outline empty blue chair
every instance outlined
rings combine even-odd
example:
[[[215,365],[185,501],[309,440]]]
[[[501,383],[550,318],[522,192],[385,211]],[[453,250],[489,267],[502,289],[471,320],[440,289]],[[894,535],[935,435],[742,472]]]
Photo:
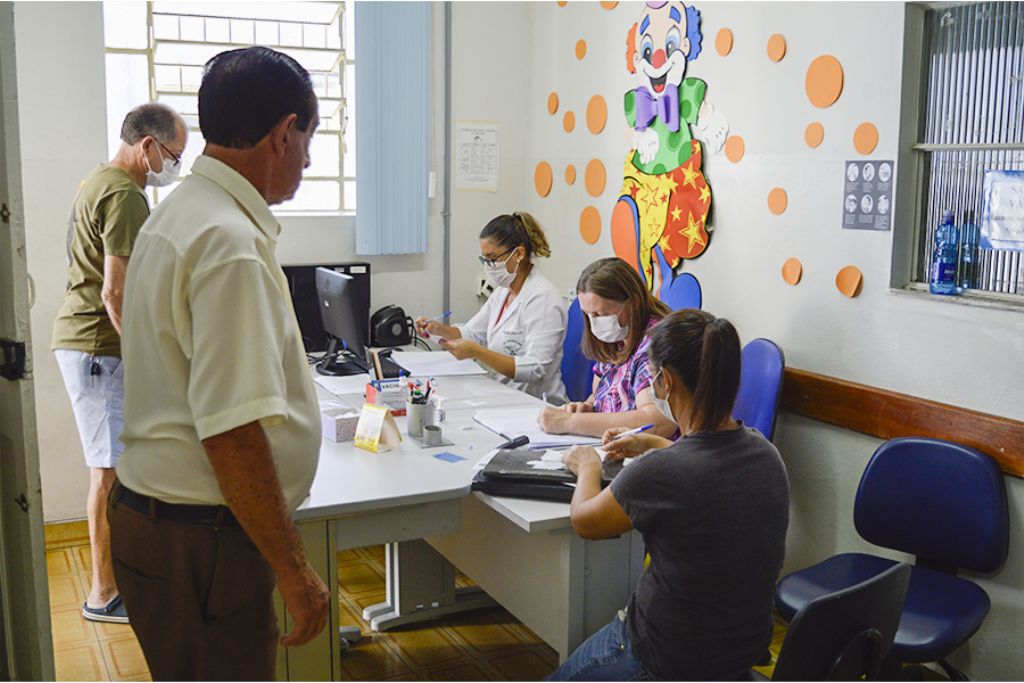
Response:
[[[658,261],[661,280],[658,296],[663,302],[673,310],[679,310],[687,308],[701,309],[702,304],[702,292],[700,284],[696,277],[687,272],[675,274],[669,266],[660,248],[656,246],[654,250]]]
[[[834,681],[879,680],[882,662],[891,648],[904,604],[912,570],[910,564],[898,563],[876,576],[836,592],[820,596],[809,602],[795,615],[786,634],[772,677],[772,681]]]
[[[889,658],[889,664],[938,662],[952,679],[967,680],[944,659],[977,631],[990,609],[990,597],[976,583],[957,576],[958,568],[985,574],[996,572],[1004,563],[1008,554],[1009,524],[1005,483],[997,462],[973,448],[936,439],[909,437],[889,440],[878,448],[865,469],[855,498],[854,521],[859,535],[870,543],[916,556],[905,605]],[[785,577],[777,586],[776,607],[787,620],[814,598],[857,583],[892,566],[896,561],[864,553],[844,553]]]
[[[574,299],[568,309],[566,333],[563,345],[563,358],[561,364],[562,379],[570,401],[582,401],[589,397],[593,384],[593,361],[589,359],[583,354],[581,344],[584,328],[583,316],[578,299]]]
[[[776,344],[767,339],[757,338],[748,343],[742,350],[741,374],[739,387],[733,410],[733,419],[742,420],[745,426],[757,429],[770,441],[773,436],[784,371],[784,354]]]

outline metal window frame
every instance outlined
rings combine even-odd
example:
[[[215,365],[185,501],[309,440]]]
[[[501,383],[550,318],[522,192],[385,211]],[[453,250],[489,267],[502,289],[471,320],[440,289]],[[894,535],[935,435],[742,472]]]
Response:
[[[157,63],[155,59],[157,47],[162,44],[185,45],[208,45],[230,49],[252,44],[243,42],[205,41],[207,19],[256,21],[303,26],[316,24],[328,27],[338,20],[339,49],[277,44],[268,46],[278,50],[298,49],[337,55],[329,71],[317,70],[316,75],[338,72],[340,97],[329,100],[337,99],[340,124],[337,130],[320,130],[316,134],[336,137],[338,148],[338,176],[304,176],[302,180],[335,182],[338,187],[338,204],[336,209],[275,210],[275,214],[296,216],[313,215],[353,215],[355,207],[347,206],[345,200],[345,182],[354,182],[356,178],[344,173],[345,149],[344,134],[348,124],[348,108],[353,105],[346,96],[345,67],[356,63],[345,43],[345,21],[352,21],[346,12],[345,0],[336,0],[336,10],[328,23],[280,19],[257,19],[242,17],[197,14],[189,12],[155,12],[153,0],[146,0],[146,25],[148,48],[122,48],[105,46],[105,54],[124,54],[145,56],[147,61],[149,99],[154,102],[162,95],[171,96],[196,97],[197,93],[182,90],[174,91],[158,88],[156,82],[156,67],[160,66],[195,67],[191,64]],[[204,19],[204,41],[181,40],[180,18]],[[178,18],[178,39],[157,38],[153,18],[158,15]],[[157,188],[146,188],[153,206],[158,203]],[[189,126],[190,134],[200,133],[198,126]],[[280,28],[278,34],[280,44]]]
[[[963,95],[988,86],[987,78],[993,72],[990,61],[975,59],[974,69],[951,70],[962,66],[963,59],[945,64],[947,79],[957,92],[937,92],[928,57],[934,54],[929,20],[930,12],[942,12],[951,17],[956,12],[981,11],[982,5],[969,3],[937,6],[915,3],[906,6],[899,164],[903,171],[897,179],[898,203],[896,218],[905,228],[893,243],[891,287],[921,290],[933,246],[932,240],[937,220],[929,212],[932,195],[936,190],[932,183],[932,163],[943,154],[960,153],[960,158],[951,162],[975,169],[986,164],[977,156],[1001,153],[1015,155],[1007,164],[1019,164],[1017,153],[1024,151],[1024,124],[1017,121],[1024,113],[1019,111],[1021,90],[1024,84],[1009,83],[992,96],[997,102],[983,101],[984,107],[976,107],[976,100]],[[994,251],[979,253],[984,277],[988,279],[981,288],[969,290],[973,298],[991,296],[1004,303],[1008,297],[1024,303],[1024,258],[1020,253]],[[1024,30],[1019,19],[1000,28],[984,34],[978,28],[966,38],[957,33],[955,48],[961,51],[977,43],[1017,45]],[[975,208],[979,200],[976,170],[969,170],[953,181],[954,193],[962,209]],[[939,118],[949,102],[957,102],[955,127],[938,130]],[[1024,10],[1024,2],[987,6],[1003,13],[998,16],[1007,19]],[[968,122],[981,120],[990,135],[999,135],[1003,141],[979,141],[977,127],[968,130]],[[1020,51],[1012,63],[1004,57],[998,67],[1011,71],[1018,67],[1024,70],[1024,57]],[[1010,110],[1001,107],[1009,102]],[[995,112],[1003,117],[996,121]]]

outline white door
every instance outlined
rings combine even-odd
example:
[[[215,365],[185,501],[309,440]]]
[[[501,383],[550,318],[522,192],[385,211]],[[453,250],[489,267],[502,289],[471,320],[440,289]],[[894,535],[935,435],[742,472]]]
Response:
[[[14,39],[14,2],[0,2],[0,341],[0,534],[0,673],[0,680],[55,680],[42,517],[42,504],[32,374],[32,355],[30,343],[29,289],[26,265],[24,214],[22,204]]]

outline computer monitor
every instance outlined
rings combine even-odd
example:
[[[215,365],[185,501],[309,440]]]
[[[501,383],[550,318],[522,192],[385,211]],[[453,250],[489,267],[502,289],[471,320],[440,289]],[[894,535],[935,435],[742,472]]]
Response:
[[[321,267],[316,269],[315,282],[323,327],[330,339],[326,354],[316,367],[321,374],[330,375],[348,375],[369,372],[369,367],[365,360],[365,350],[354,303],[355,292],[354,279],[349,275]]]

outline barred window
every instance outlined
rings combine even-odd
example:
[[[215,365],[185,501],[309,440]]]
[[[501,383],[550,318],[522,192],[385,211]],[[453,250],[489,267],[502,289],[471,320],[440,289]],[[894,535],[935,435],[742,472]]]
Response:
[[[960,232],[957,282],[980,291],[1024,295],[1024,260],[1020,252],[981,249],[964,226],[972,219],[980,224],[984,199],[983,188],[986,170],[1024,170],[1024,2],[988,2],[927,10],[925,15],[923,105],[918,138],[914,147],[923,158],[922,226],[917,252],[915,280],[928,283],[936,230],[945,211],[952,211]]]
[[[293,57],[309,71],[320,103],[320,124],[310,146],[311,164],[294,199],[275,207],[276,214],[333,214],[355,211],[354,62],[353,0],[346,2],[146,2],[104,1],[107,90],[108,146],[112,157],[120,146],[119,133],[123,117],[133,107],[148,101],[161,101],[181,113],[190,128],[190,138],[183,156],[183,177],[206,145],[199,130],[197,98],[204,62],[221,51],[258,44],[277,49]],[[147,188],[154,206],[177,185],[161,188]]]

